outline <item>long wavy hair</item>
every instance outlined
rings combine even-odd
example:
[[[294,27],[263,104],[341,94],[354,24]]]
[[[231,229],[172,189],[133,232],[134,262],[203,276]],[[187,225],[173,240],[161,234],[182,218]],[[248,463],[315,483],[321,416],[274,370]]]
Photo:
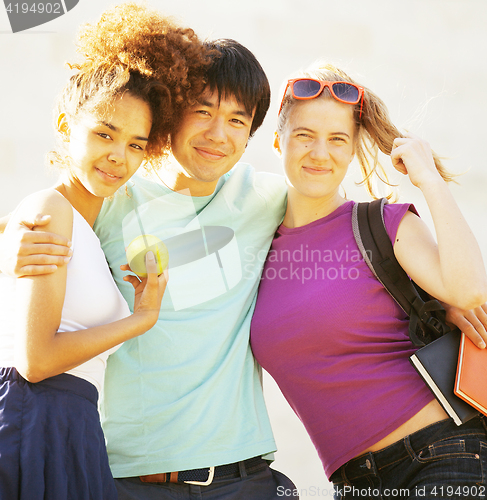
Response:
[[[364,87],[364,94],[362,112],[360,117],[360,102],[355,105],[353,114],[356,127],[355,148],[355,154],[360,167],[362,178],[360,184],[364,185],[371,197],[376,199],[380,196],[374,191],[374,178],[390,186],[386,171],[379,160],[379,150],[386,155],[391,154],[394,139],[404,136],[391,121],[386,105],[375,93],[352,79],[345,72],[331,64],[321,63],[293,76],[293,78],[305,77],[325,81],[344,81],[356,84]],[[289,88],[284,97],[281,112],[279,116],[277,129],[279,133],[283,131],[292,108],[298,101],[293,98]],[[437,169],[443,179],[448,182],[453,181],[455,176],[447,171],[437,154],[433,152],[434,161]],[[327,88],[320,97],[332,98]],[[393,198],[392,191],[387,197]]]

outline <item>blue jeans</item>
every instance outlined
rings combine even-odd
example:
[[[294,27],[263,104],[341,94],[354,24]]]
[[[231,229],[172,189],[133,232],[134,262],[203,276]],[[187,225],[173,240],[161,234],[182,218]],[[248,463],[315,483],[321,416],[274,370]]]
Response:
[[[119,500],[258,500],[275,500],[283,498],[283,494],[296,491],[296,487],[288,477],[278,471],[271,469],[263,460],[263,464],[254,472],[247,473],[243,467],[240,468],[240,477],[224,478],[216,478],[209,486],[203,486],[180,483],[144,483],[138,478],[123,478],[115,479],[118,492]],[[293,495],[293,499],[299,497]]]
[[[349,461],[332,474],[336,500],[349,499],[391,499],[468,500],[487,498],[487,427],[485,417],[476,417],[459,427],[450,419],[433,424],[418,431],[377,452],[367,453]]]

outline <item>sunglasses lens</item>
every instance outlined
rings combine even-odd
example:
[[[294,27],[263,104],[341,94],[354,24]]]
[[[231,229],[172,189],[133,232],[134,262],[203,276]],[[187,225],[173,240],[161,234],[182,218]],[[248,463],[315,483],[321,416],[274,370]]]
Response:
[[[340,99],[347,102],[354,103],[358,102],[359,98],[359,90],[354,86],[350,84],[346,83],[334,83],[332,87],[335,95]]]
[[[316,96],[320,92],[321,86],[319,82],[312,80],[306,79],[302,79],[297,81],[293,83],[293,89],[294,95],[298,98],[307,98]]]

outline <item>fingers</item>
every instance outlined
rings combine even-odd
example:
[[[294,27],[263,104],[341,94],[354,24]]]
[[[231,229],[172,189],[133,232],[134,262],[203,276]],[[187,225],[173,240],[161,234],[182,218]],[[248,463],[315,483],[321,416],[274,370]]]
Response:
[[[47,274],[55,272],[59,266],[65,265],[70,259],[72,255],[71,242],[66,238],[50,232],[33,230],[33,228],[47,224],[52,217],[39,214],[33,220],[16,222],[10,227],[6,227],[2,243],[3,254],[1,260],[2,271],[9,275],[17,277]]]
[[[68,255],[72,244],[67,238],[54,233],[39,231],[25,231],[19,240],[25,251],[32,251],[31,253],[45,253],[56,255]],[[33,249],[37,250],[34,252]]]
[[[431,148],[428,142],[420,139],[404,138],[396,138],[393,143],[393,146],[391,152],[391,156],[402,156],[406,154],[412,155],[412,154],[424,156],[428,156],[431,155]]]
[[[167,267],[159,276],[158,273],[159,270],[155,256],[152,251],[146,253],[145,259],[147,274],[147,286],[157,286],[160,288],[160,292],[164,292],[168,279],[168,274]]]
[[[29,276],[54,273],[58,267],[67,264],[71,257],[73,252],[70,247],[71,243],[67,238],[51,233],[39,231],[28,231],[21,232],[20,241],[15,252],[17,254],[15,264],[14,272],[16,276]],[[51,218],[48,216],[43,216],[35,221],[45,223]]]
[[[411,140],[414,140],[426,142],[419,136],[412,133],[406,131],[401,137],[398,137],[394,139],[393,144],[393,148],[401,145],[406,143]]]
[[[53,245],[29,243],[22,243],[19,248],[18,255],[19,253],[19,260],[23,257],[29,257],[29,263],[34,264],[53,264],[60,265],[69,261],[73,253],[71,248],[63,245]]]
[[[453,323],[479,348],[485,348],[487,343],[487,306],[486,304],[473,310],[465,311],[455,308],[447,311],[447,320],[452,323]]]
[[[168,271],[168,270],[167,267],[159,277],[160,281],[162,279],[164,279],[167,284],[169,278]]]
[[[137,289],[141,283],[141,281],[137,276],[133,275],[127,275],[123,277],[124,282],[125,281],[131,283],[134,289]]]
[[[462,330],[474,343],[478,348],[485,348],[487,343],[487,315],[486,310],[487,306],[485,304],[482,306],[477,308],[472,311],[468,311],[466,315],[466,321],[467,323],[464,330]]]
[[[438,173],[431,148],[428,142],[412,134],[408,133],[403,137],[399,137],[394,139],[390,155],[394,168],[404,175],[408,175],[412,183],[417,187],[424,187],[430,184],[431,182],[436,183],[441,178]]]
[[[22,220],[22,224],[31,229],[34,227],[39,226],[47,225],[50,221],[51,220],[51,216],[49,215],[37,214],[32,225],[28,224],[30,223]]]
[[[148,251],[145,256],[146,271],[147,271],[148,276],[152,275],[156,275],[157,277],[158,272],[158,268],[155,256],[153,252],[152,251]]]
[[[15,261],[12,261],[11,265],[7,262],[7,274],[16,277],[34,276],[54,273],[59,267],[68,263],[71,257],[69,256],[57,256],[37,254],[23,256],[19,255]]]
[[[431,153],[431,147],[429,143],[425,140],[415,135],[410,133],[406,133],[403,137],[398,137],[394,139],[392,147],[392,151],[396,151],[397,155],[397,149],[404,146],[408,146],[416,148],[425,152],[426,153]],[[404,151],[409,149],[403,148]]]
[[[51,274],[58,270],[58,265],[28,265],[22,267],[18,269],[17,277],[32,276]]]
[[[43,226],[49,223],[51,219],[50,215],[37,214],[33,220],[22,220],[18,222],[19,225],[24,227],[30,230],[33,230],[33,228],[39,226]]]
[[[17,262],[17,271],[24,275],[45,274],[45,272],[53,272],[60,266],[67,264],[71,260],[71,255],[63,256],[64,255],[55,256],[57,255],[39,254],[36,253],[24,256],[19,256]]]

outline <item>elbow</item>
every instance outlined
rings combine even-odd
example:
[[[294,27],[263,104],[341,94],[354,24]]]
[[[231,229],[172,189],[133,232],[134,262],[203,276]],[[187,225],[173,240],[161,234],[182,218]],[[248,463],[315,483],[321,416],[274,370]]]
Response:
[[[22,377],[26,380],[31,383],[37,383],[43,381],[51,376],[46,369],[46,366],[42,363],[36,362],[32,360],[24,360],[21,362],[16,362],[15,367]]]
[[[28,373],[26,378],[27,381],[31,383],[37,383],[41,382],[47,378],[49,378],[41,374],[33,373]]]
[[[467,293],[462,294],[458,299],[459,304],[457,307],[464,310],[471,310],[481,306],[487,302],[487,286],[476,289]]]
[[[21,367],[16,367],[17,370],[24,379],[31,383],[37,383],[42,381],[48,378],[45,374],[40,371],[34,369]]]

